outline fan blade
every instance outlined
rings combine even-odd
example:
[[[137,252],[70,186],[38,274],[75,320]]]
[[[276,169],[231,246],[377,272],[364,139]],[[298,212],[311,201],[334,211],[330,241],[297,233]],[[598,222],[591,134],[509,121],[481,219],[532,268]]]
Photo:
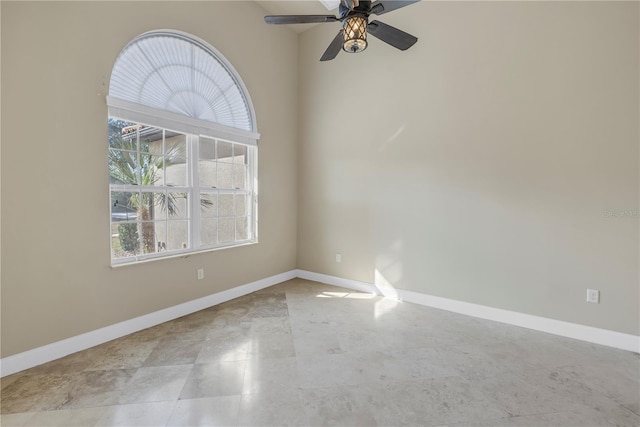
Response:
[[[371,13],[378,15],[380,15],[412,4],[421,1],[419,0],[387,0],[385,1],[379,1],[372,5],[371,9]]]
[[[342,47],[343,41],[343,36],[344,30],[340,30],[339,32],[328,47],[319,61],[326,61],[334,59],[340,51]]]
[[[367,27],[367,31],[372,35],[398,49],[402,50],[406,50],[415,44],[418,39],[412,35],[402,31],[396,28],[383,23],[379,21],[371,21]]]
[[[269,24],[295,24],[316,23],[335,22],[340,20],[332,15],[270,15],[264,17],[265,22]]]

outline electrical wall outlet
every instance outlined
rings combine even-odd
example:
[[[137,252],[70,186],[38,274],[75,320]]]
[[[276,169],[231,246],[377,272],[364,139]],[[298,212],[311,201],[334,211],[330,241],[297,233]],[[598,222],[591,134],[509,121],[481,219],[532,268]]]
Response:
[[[341,254],[335,254],[335,262],[337,263],[341,263]]]
[[[599,290],[587,289],[587,296],[586,301],[589,303],[599,303],[600,296],[600,292]]]
[[[204,269],[201,268],[197,270],[197,276],[198,280],[200,280],[204,279]]]

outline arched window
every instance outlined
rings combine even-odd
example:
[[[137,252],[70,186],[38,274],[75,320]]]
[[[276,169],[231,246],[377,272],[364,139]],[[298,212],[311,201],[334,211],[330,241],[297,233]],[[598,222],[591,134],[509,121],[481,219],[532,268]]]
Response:
[[[109,113],[108,131],[111,213],[111,258],[114,265],[257,242],[257,134],[255,116],[249,95],[238,74],[222,55],[205,42],[191,35],[173,31],[153,31],[136,37],[122,50],[113,67],[107,100]]]

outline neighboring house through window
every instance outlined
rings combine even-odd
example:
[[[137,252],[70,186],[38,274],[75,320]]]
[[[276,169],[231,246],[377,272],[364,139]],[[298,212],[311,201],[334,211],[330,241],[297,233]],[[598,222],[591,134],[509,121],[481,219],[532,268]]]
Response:
[[[115,265],[257,242],[257,141],[259,137],[252,105],[244,84],[231,65],[211,46],[196,37],[179,32],[162,30],[146,33],[134,39],[122,50],[113,67],[107,100],[109,110],[108,131],[111,212],[111,264]]]

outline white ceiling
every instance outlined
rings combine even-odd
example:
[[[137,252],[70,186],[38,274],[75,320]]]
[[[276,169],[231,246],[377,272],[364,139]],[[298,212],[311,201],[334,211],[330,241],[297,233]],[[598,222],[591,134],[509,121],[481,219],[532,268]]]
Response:
[[[264,0],[256,0],[256,2],[266,10],[268,14],[273,15],[337,15],[337,9],[329,10],[318,0],[280,0],[276,1]],[[299,33],[300,33],[319,24],[297,24],[293,25],[286,25],[291,29]]]

